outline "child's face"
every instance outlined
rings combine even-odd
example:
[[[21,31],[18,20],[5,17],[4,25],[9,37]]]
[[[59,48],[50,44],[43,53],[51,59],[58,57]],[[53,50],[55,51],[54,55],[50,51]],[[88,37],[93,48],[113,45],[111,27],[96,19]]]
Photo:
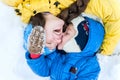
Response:
[[[46,40],[46,47],[47,47],[52,50],[52,49],[56,48],[56,46],[60,43],[61,43],[63,33],[62,33],[64,22],[63,20],[56,17],[49,13],[44,15],[46,21],[45,26]]]

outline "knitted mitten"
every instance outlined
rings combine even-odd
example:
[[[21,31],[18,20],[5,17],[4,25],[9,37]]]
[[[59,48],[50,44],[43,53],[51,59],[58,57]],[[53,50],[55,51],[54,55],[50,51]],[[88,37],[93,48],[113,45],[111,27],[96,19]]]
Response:
[[[45,36],[44,29],[40,26],[35,26],[32,31],[29,37],[28,44],[28,49],[31,55],[32,54],[42,54],[43,53],[43,49],[45,44]]]

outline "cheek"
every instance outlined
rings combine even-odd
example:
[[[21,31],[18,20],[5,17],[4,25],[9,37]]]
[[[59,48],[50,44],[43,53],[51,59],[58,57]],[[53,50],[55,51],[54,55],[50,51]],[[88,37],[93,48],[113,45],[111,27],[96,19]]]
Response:
[[[46,35],[46,43],[49,44],[57,44],[56,40],[53,35],[54,34],[49,34],[51,33],[47,34]]]
[[[46,30],[45,34],[46,32],[46,43],[50,43],[48,44],[52,43],[55,44],[59,44],[61,41],[61,37],[63,36],[59,35],[58,35],[53,32],[49,30]]]
[[[51,31],[47,30],[45,31],[46,37],[46,42],[51,42],[52,40],[52,35]]]
[[[50,43],[53,42],[52,36],[50,35],[51,36],[47,35],[46,38],[46,43]]]
[[[62,40],[59,40],[50,35],[51,36],[47,35],[49,36],[46,36],[46,47],[50,48],[51,49],[55,48],[61,41]]]

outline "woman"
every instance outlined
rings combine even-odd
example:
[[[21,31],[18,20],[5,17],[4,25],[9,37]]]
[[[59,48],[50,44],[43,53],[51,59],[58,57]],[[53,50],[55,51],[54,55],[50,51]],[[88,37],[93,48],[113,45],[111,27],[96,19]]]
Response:
[[[87,17],[83,18],[85,17],[80,16],[76,18],[71,21],[72,22],[64,33],[62,33],[64,22],[62,19],[58,18],[47,12],[48,13],[39,13],[34,16],[32,16],[30,20],[30,24],[26,27],[24,35],[24,38],[27,44],[29,43],[26,54],[26,59],[28,64],[34,73],[35,73],[40,76],[45,76],[43,77],[50,76],[50,77],[51,80],[95,80],[99,77],[98,76],[100,69],[97,59],[95,55],[96,53],[99,49],[102,43],[102,41],[104,37],[104,30],[102,24],[94,20]],[[61,50],[57,50],[56,47],[60,45],[61,43],[65,43],[72,39],[73,41],[73,37],[75,42],[76,40],[77,46],[83,51],[74,51],[66,52]],[[44,36],[38,35],[40,32],[45,33],[45,44],[44,43]],[[39,43],[41,43],[45,45],[41,48]],[[83,35],[87,35],[85,37],[79,38],[79,37]],[[86,41],[81,41],[85,38]],[[84,42],[84,45],[81,45],[82,42]],[[42,49],[43,47],[44,51],[42,53]],[[76,25],[76,21],[78,21],[77,23]],[[39,28],[43,27],[42,28],[42,29]],[[67,47],[70,48],[70,46]],[[54,22],[54,26],[53,24]],[[82,35],[81,33],[82,31]],[[61,39],[62,37],[62,41]]]

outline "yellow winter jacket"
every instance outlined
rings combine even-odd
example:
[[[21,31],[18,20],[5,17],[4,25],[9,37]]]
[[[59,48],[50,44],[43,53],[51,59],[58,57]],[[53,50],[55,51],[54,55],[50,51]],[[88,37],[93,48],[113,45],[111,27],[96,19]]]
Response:
[[[1,1],[8,5],[13,7],[17,7],[19,4],[23,2],[23,0],[3,0]]]
[[[43,12],[51,12],[54,16],[55,14],[55,16],[61,12],[61,10],[62,10],[68,7],[77,0],[3,0],[3,2],[11,6],[15,7],[16,10],[17,8],[18,15],[21,15],[21,18],[23,22],[28,23],[29,20],[31,16],[35,15],[36,13]]]
[[[102,45],[101,49],[102,49],[101,53],[105,55],[111,55],[116,47],[116,46],[120,40],[120,6],[119,8],[120,4],[120,1],[118,0],[90,0],[90,2],[89,2],[86,10],[85,11],[85,12],[90,14],[95,15],[101,18],[104,24],[105,31],[106,35],[105,33],[105,38]]]

